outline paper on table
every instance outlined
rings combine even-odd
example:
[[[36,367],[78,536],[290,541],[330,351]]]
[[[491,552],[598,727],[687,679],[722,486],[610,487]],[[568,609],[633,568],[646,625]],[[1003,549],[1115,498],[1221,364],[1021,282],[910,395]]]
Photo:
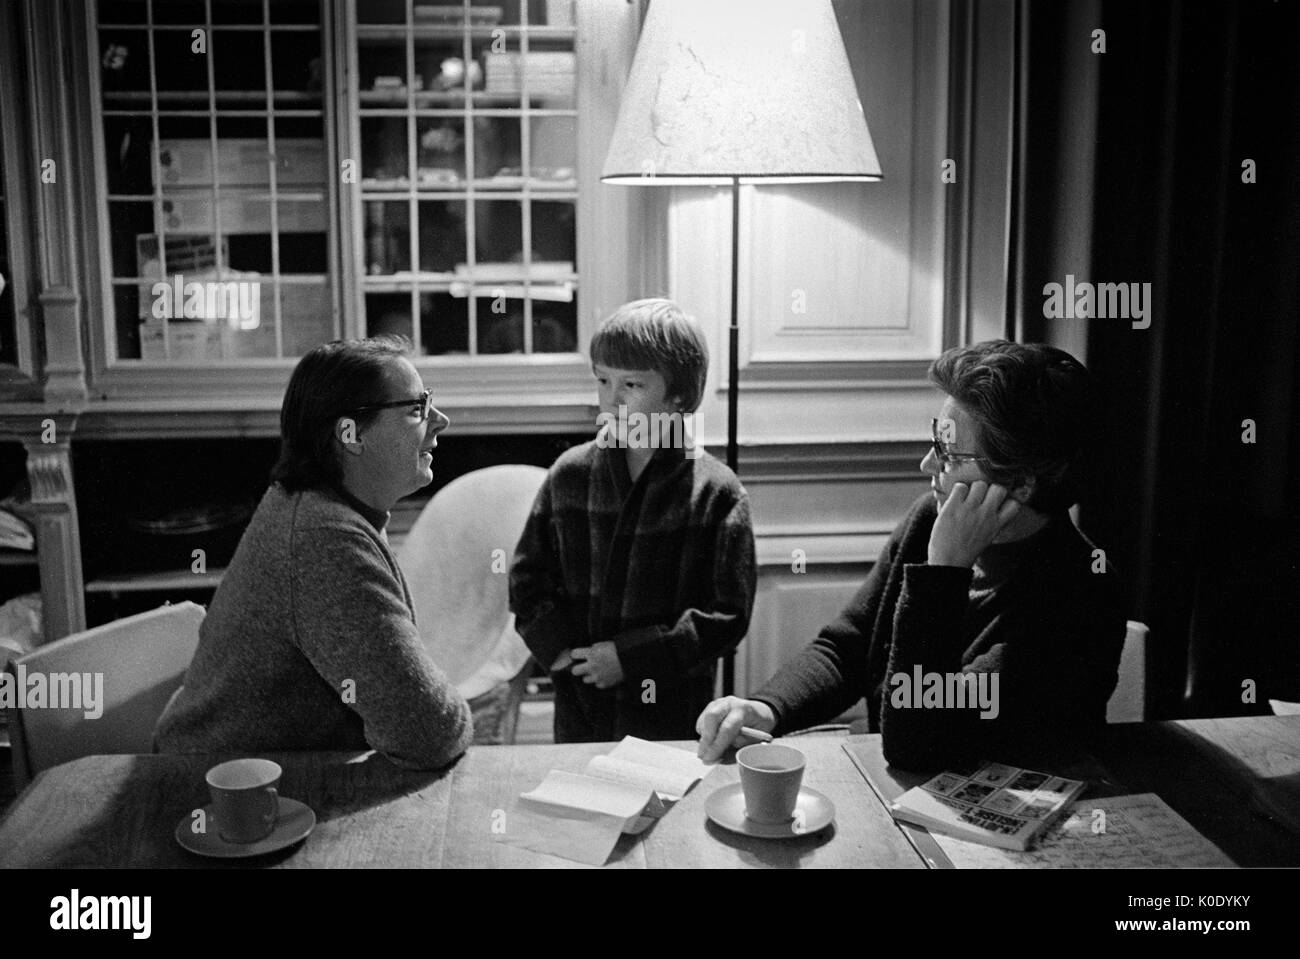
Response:
[[[956,868],[1140,868],[1235,867],[1233,862],[1155,794],[1148,793],[1073,802],[1068,815],[1042,837],[1036,849],[1028,852],[1011,851],[958,839],[935,832],[931,834]],[[1093,831],[1104,822],[1104,831]],[[1094,811],[1104,813],[1104,821]]]
[[[569,808],[578,808],[620,819],[623,825],[628,825],[641,815],[646,806],[655,800],[652,789],[553,769],[537,788],[521,795],[523,799]]]
[[[593,757],[586,768],[586,776],[553,769],[536,789],[522,795],[507,820],[507,830],[493,835],[498,841],[591,864],[604,864],[621,833],[638,834],[666,812],[664,801],[675,802],[712,769],[687,750],[626,736],[609,755]]]
[[[507,818],[505,832],[497,837],[500,842],[593,865],[601,865],[606,861],[623,832],[640,832],[651,820],[642,813],[662,814],[662,807],[652,789],[556,770],[552,770],[538,787],[522,795]]]
[[[588,764],[586,771],[589,776],[649,789],[664,801],[674,802],[681,798],[694,784],[688,776],[655,769],[621,759],[611,755],[595,756]]]
[[[681,798],[697,782],[706,776],[715,766],[702,762],[698,756],[688,750],[627,736],[605,757],[596,757],[616,760],[622,769],[627,763],[647,768],[643,775],[652,783],[652,787],[665,798],[674,801]]]

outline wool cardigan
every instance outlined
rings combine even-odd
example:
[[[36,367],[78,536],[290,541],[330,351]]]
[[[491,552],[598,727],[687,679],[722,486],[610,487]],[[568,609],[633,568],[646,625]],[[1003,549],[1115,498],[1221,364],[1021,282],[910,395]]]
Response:
[[[891,536],[868,577],[843,613],[752,697],[770,705],[778,717],[777,734],[827,721],[866,696],[870,732],[881,732],[886,760],[903,768],[935,768],[1052,744],[1085,742],[1104,725],[1107,700],[1115,687],[1126,624],[1115,575],[1063,512],[1051,516],[1045,528],[1024,540],[988,547],[972,568],[927,565],[928,542],[938,512],[932,494],[918,498]],[[919,666],[920,673],[997,675],[997,715],[981,719],[979,708],[921,705],[911,690]]]
[[[182,685],[155,726],[155,746],[161,752],[257,752],[283,750],[376,749],[396,764],[411,768],[439,768],[463,753],[473,737],[469,706],[430,658],[417,628],[409,589],[382,530],[386,514],[374,512],[344,492],[326,488],[288,492],[276,483],[267,490],[239,545],[200,629],[200,642]]]

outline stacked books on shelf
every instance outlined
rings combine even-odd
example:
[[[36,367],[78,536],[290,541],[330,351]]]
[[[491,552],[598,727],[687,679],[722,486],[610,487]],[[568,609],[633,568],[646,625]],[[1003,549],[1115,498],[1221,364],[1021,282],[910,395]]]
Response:
[[[527,53],[517,52],[487,53],[485,57],[486,93],[516,96],[523,92],[524,75],[526,71],[529,95],[559,97],[572,96],[575,88],[575,54],[571,51],[531,51]]]

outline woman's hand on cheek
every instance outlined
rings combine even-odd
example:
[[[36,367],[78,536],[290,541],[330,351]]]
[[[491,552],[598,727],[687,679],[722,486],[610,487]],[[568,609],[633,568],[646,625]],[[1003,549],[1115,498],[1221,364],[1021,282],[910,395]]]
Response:
[[[941,507],[930,536],[927,561],[930,565],[971,567],[983,550],[993,543],[1001,530],[1019,511],[1020,503],[1009,495],[1006,487],[977,480],[974,484],[956,483]]]

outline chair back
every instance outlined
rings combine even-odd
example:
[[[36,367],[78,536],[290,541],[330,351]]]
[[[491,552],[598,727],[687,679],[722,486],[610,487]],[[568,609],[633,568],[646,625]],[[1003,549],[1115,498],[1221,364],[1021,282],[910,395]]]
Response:
[[[536,466],[504,465],[474,471],[451,482],[431,498],[398,551],[398,559],[412,594],[418,626],[432,658],[468,700],[514,678],[529,660],[528,650],[514,629],[513,615],[509,612],[508,575],[514,551],[546,471]]]
[[[1119,665],[1117,685],[1107,704],[1107,723],[1142,722],[1145,718],[1145,698],[1146,657],[1145,652],[1149,628],[1141,622],[1128,621],[1125,640]]]
[[[90,754],[151,753],[153,727],[171,696],[180,685],[197,646],[204,608],[189,601],[135,615],[43,645],[7,665],[16,698],[9,719],[15,782],[20,787],[43,770]],[[40,703],[34,702],[39,687]]]

